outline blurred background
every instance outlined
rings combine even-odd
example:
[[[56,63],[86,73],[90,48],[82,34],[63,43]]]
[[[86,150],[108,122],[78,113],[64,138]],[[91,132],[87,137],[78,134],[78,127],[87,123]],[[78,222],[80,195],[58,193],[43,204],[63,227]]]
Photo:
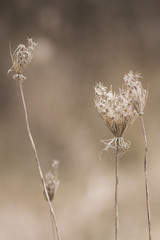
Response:
[[[142,81],[145,88],[149,87],[149,95],[144,116],[149,145],[149,175],[150,197],[152,220],[152,234],[154,240],[159,240],[160,230],[160,191],[159,130],[160,114],[159,109],[160,93],[160,6],[159,1],[97,0],[33,0],[17,0],[7,1],[2,0],[0,11],[0,40],[1,44],[0,71],[0,111],[1,115],[0,128],[1,135],[0,144],[0,233],[2,240],[36,240],[53,239],[50,217],[47,203],[44,198],[39,175],[30,142],[27,134],[23,109],[18,84],[12,78],[12,72],[7,76],[7,71],[12,65],[9,50],[9,40],[13,51],[20,43],[27,44],[27,37],[32,37],[38,44],[34,58],[25,73],[27,79],[24,83],[24,90],[32,133],[38,150],[44,175],[50,170],[52,159],[60,159],[59,174],[60,185],[53,203],[62,240],[81,240],[114,239],[114,203],[115,163],[111,153],[104,152],[100,161],[99,154],[104,146],[100,143],[100,139],[107,139],[113,137],[99,116],[94,106],[94,87],[96,82],[101,81],[108,86],[112,84],[115,90],[121,87],[123,76],[131,70],[142,73]],[[120,223],[120,238],[124,240],[143,240],[148,238],[143,167],[144,147],[140,121],[138,118],[133,126],[128,130],[124,137],[131,142],[130,150],[120,159],[119,205]]]

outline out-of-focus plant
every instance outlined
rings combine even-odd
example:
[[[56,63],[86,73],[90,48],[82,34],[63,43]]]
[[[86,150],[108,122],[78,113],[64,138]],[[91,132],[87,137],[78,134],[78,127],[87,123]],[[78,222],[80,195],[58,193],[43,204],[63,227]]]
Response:
[[[42,170],[38,154],[32,135],[30,128],[27,110],[26,104],[24,96],[23,87],[24,80],[26,80],[26,78],[23,74],[24,70],[27,68],[33,57],[37,43],[36,43],[30,38],[28,38],[28,47],[23,44],[19,44],[18,46],[12,54],[11,48],[10,46],[10,51],[12,62],[12,66],[9,70],[8,73],[12,71],[14,71],[13,79],[17,79],[20,90],[23,105],[26,123],[27,130],[30,141],[34,152],[35,158],[39,172],[42,184],[47,201],[49,205],[50,210],[53,221],[52,220],[53,226],[53,228],[56,230],[57,238],[59,240],[61,239],[60,236],[54,211],[51,202],[56,189],[53,189],[53,187],[56,187],[58,182],[53,181],[53,175],[50,174],[50,180],[48,180],[49,178],[49,174],[46,178],[46,183]],[[52,182],[51,179],[51,175],[52,177]]]

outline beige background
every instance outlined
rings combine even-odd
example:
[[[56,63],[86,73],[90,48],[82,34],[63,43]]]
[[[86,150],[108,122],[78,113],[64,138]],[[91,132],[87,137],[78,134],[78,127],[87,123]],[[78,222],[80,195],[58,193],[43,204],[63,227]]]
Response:
[[[159,92],[160,86],[160,6],[158,1],[129,1],[77,0],[43,1],[19,0],[7,1],[3,0],[1,4],[0,25],[1,40],[0,77],[0,131],[1,135],[0,142],[0,239],[7,240],[36,240],[53,239],[48,206],[42,194],[42,188],[32,149],[27,135],[20,93],[16,81],[12,80],[12,73],[7,76],[7,72],[11,65],[8,44],[10,40],[13,51],[19,43],[27,43],[26,37],[33,37],[38,44],[34,58],[25,74],[27,78],[24,84],[24,90],[32,132],[39,154],[44,174],[49,170],[52,159],[60,159],[59,177],[61,182],[53,204],[56,214],[62,240],[81,240],[114,239],[114,188],[115,180],[113,156],[109,153],[104,153],[101,162],[99,158],[99,154],[103,147],[99,140],[111,138],[111,134],[99,116],[94,106],[94,86],[96,81],[102,81],[108,86],[112,84],[115,90],[121,87],[123,75],[131,70],[141,72],[143,76],[142,82],[146,89],[149,83],[149,95],[145,111],[145,121],[149,144],[149,175],[150,197],[152,220],[152,234],[154,240],[159,240],[160,232],[160,168],[159,125],[160,119],[159,106],[160,96]],[[143,240],[148,238],[144,185],[143,162],[144,146],[139,118],[125,135],[125,140],[131,140],[131,146],[129,150],[120,160],[120,187],[119,191],[120,219],[120,238],[124,240]]]

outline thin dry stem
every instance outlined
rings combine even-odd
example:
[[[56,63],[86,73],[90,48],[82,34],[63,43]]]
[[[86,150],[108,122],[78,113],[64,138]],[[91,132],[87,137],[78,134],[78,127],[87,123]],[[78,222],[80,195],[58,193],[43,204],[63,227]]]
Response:
[[[33,138],[31,132],[29,124],[28,116],[25,100],[23,91],[23,87],[21,79],[20,78],[19,85],[21,94],[24,110],[26,123],[28,135],[29,135],[29,140],[30,138],[31,143],[35,156],[36,161],[40,176],[44,190],[49,206],[50,210],[53,220],[54,223],[57,236],[57,239],[60,240],[61,240],[60,235],[57,224],[55,214],[50,200],[49,197],[46,186],[42,171],[40,164],[39,158],[38,155]]]
[[[119,153],[119,140],[117,137],[116,146],[115,159],[116,161],[115,166],[116,170],[115,168],[116,176],[115,191],[115,240],[118,240],[119,238],[119,220],[118,205],[118,195],[119,179],[119,158],[118,153],[119,155],[118,151]]]
[[[143,133],[145,145],[145,149],[144,164],[144,169],[145,179],[145,183],[146,199],[147,211],[148,227],[149,240],[151,240],[152,239],[151,234],[151,218],[149,198],[149,193],[148,178],[147,165],[147,161],[148,147],[147,138],[145,128],[143,117],[143,115],[140,115],[142,126]]]
[[[52,213],[50,209],[50,212],[51,224],[52,228],[53,238],[56,239],[57,239],[56,235],[57,237],[57,234],[55,230],[55,226],[53,220]]]

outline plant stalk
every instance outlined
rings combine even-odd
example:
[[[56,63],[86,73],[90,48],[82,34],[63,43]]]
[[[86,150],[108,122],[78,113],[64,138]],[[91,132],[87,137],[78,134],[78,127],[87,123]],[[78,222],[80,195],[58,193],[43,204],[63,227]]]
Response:
[[[23,91],[23,87],[21,79],[20,78],[19,83],[20,91],[22,99],[24,111],[26,123],[28,135],[33,149],[36,161],[40,176],[42,184],[47,200],[53,220],[54,225],[53,227],[55,226],[56,233],[57,235],[57,239],[60,240],[61,240],[58,228],[54,211],[50,200],[49,197],[46,186],[44,178],[41,167],[38,155],[36,148],[31,132],[29,124],[27,109],[26,105]]]
[[[116,144],[115,160],[116,161],[115,164],[116,181],[115,184],[115,240],[118,240],[119,238],[119,219],[118,204],[118,195],[119,179],[119,158],[118,154],[119,150],[119,140],[117,137]]]
[[[151,234],[151,218],[149,198],[149,192],[148,179],[147,164],[148,147],[146,132],[144,122],[143,115],[141,114],[140,116],[141,120],[143,133],[145,145],[145,149],[144,164],[144,168],[145,182],[145,186],[146,198],[147,214],[148,224],[148,228],[149,240],[151,240],[152,239]]]

